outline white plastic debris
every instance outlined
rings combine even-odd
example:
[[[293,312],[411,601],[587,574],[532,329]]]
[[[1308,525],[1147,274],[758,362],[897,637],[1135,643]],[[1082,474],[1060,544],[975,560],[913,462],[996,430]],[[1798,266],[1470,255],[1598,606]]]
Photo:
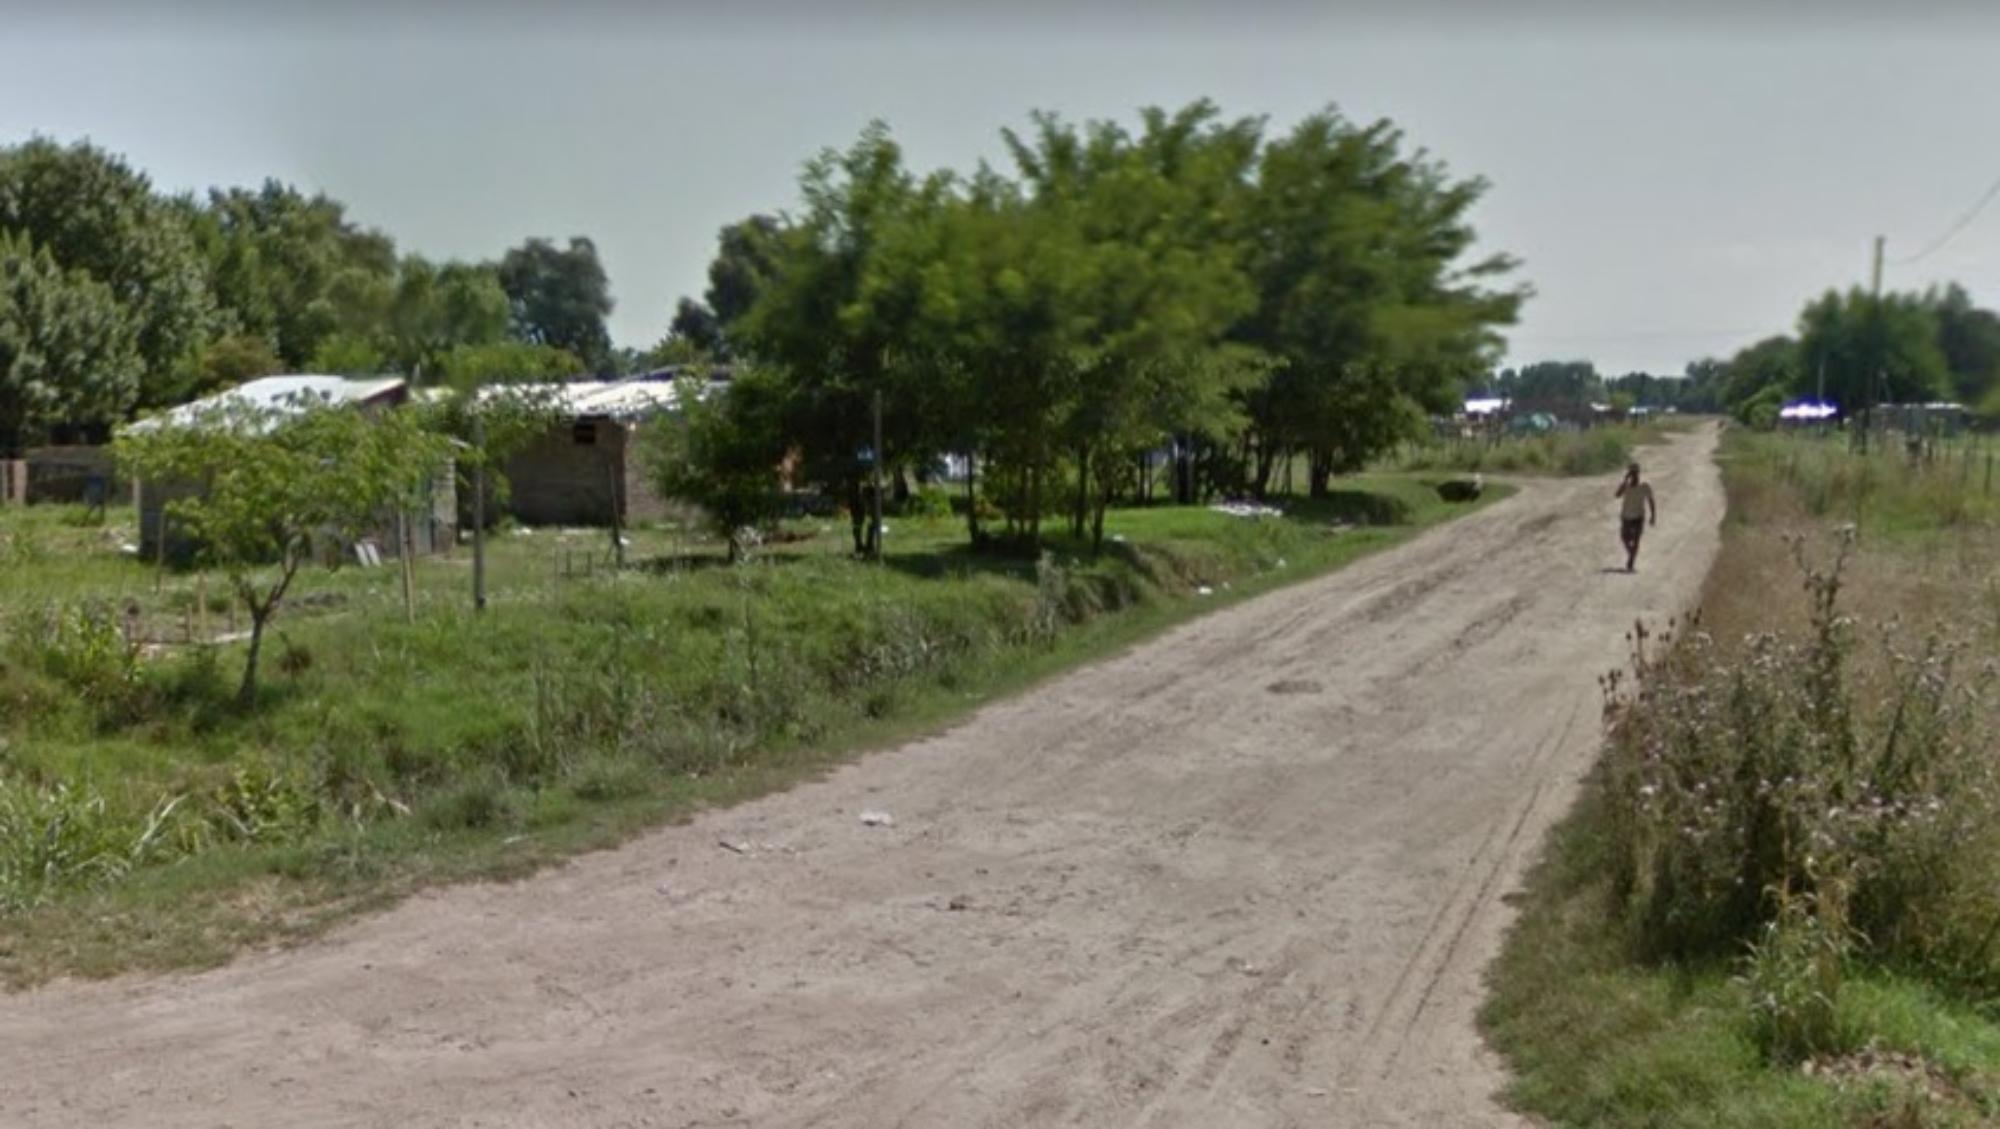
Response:
[[[1283,517],[1283,511],[1277,507],[1246,501],[1227,501],[1210,506],[1211,510],[1231,516],[1246,518]]]
[[[1208,596],[1213,594],[1213,589],[1209,586],[1203,585],[1196,588],[1196,594],[1200,596]]]
[[[888,812],[870,810],[862,812],[859,817],[862,824],[869,826],[889,827],[894,825],[894,819]]]

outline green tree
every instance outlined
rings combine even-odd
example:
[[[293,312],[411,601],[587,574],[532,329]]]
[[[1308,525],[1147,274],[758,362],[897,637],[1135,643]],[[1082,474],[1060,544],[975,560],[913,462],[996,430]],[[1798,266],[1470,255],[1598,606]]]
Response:
[[[242,332],[265,338],[288,367],[305,367],[326,338],[337,332],[372,333],[379,328],[398,267],[394,242],[378,231],[363,228],[348,219],[342,204],[323,195],[308,196],[278,181],[268,179],[259,189],[212,189],[204,206],[187,203],[188,220],[207,259],[216,299]]]
[[[387,371],[391,362],[375,335],[341,331],[320,340],[306,366],[315,373],[350,376],[375,376]]]
[[[418,256],[408,256],[399,264],[395,289],[383,328],[383,352],[392,366],[420,380],[436,383],[447,355],[460,347],[493,345],[506,340],[509,321],[509,300],[493,268],[460,263],[433,264]]]
[[[1262,152],[1248,218],[1249,268],[1259,294],[1258,309],[1240,326],[1239,337],[1274,357],[1280,366],[1267,388],[1249,401],[1261,445],[1269,454],[1300,447],[1310,454],[1312,491],[1323,494],[1332,472],[1355,469],[1420,425],[1424,408],[1444,409],[1462,384],[1486,371],[1498,346],[1495,327],[1512,322],[1527,290],[1491,286],[1517,265],[1506,255],[1464,261],[1476,237],[1466,217],[1487,188],[1483,179],[1451,180],[1444,166],[1422,154],[1404,155],[1402,134],[1385,120],[1358,127],[1330,109],[1307,119]]]
[[[722,228],[718,237],[718,252],[708,269],[708,286],[704,296],[705,306],[713,316],[718,335],[723,340],[717,352],[726,356],[728,352],[727,339],[730,329],[752,309],[779,269],[783,243],[783,224],[773,216],[758,214]]]
[[[884,242],[920,208],[941,206],[946,191],[941,183],[919,184],[903,166],[901,152],[881,123],[875,123],[845,152],[827,151],[809,163],[800,183],[806,210],[784,233],[778,253],[781,267],[737,330],[752,356],[782,368],[788,391],[785,436],[802,455],[808,476],[835,489],[848,505],[856,553],[870,555],[879,549],[878,531],[868,519],[871,459],[880,458],[885,474],[899,467],[921,448],[928,433],[915,380],[924,371],[899,350],[912,335],[909,317],[922,293],[905,268],[919,260],[906,256],[891,261],[880,257]],[[878,395],[883,402],[884,451],[872,451],[874,407]]]
[[[153,191],[150,181],[118,158],[84,142],[67,147],[39,138],[0,151],[0,230],[22,233],[66,271],[82,272],[103,285],[131,323],[142,368],[137,401],[142,407],[169,402],[177,394],[176,381],[195,352],[216,328],[216,313],[203,261],[181,213]]]
[[[442,355],[435,370],[443,383],[455,389],[466,390],[489,384],[560,380],[578,375],[583,367],[580,360],[565,350],[513,341],[478,345],[459,345]]]
[[[1784,385],[1770,384],[1761,387],[1734,407],[1734,415],[1746,425],[1758,430],[1770,430],[1776,427],[1785,397]]]
[[[665,421],[647,431],[646,454],[650,471],[661,496],[683,500],[699,508],[712,530],[726,539],[732,563],[742,560],[747,544],[746,534],[765,526],[777,514],[779,466],[784,456],[783,421],[790,389],[770,373],[752,371],[737,376],[722,394],[710,394],[704,381],[687,378],[678,387],[679,421]]]
[[[907,394],[923,397],[927,449],[954,449],[970,457],[968,491],[983,472],[988,494],[1006,515],[1009,539],[1038,540],[1043,507],[1062,445],[1061,423],[1073,400],[1081,359],[1077,352],[1087,316],[1080,303],[1081,247],[1055,211],[1031,208],[1016,184],[983,170],[960,197],[943,203],[923,226],[906,227],[892,246],[905,265],[899,272],[915,281],[917,302],[899,354],[920,373]],[[967,525],[975,545],[985,540],[973,499],[968,496]]]
[[[230,388],[253,379],[282,372],[286,368],[283,361],[263,338],[240,332],[212,340],[203,347],[196,363],[197,381],[189,390],[193,395],[204,395],[220,389]]]
[[[664,357],[670,354],[677,360],[693,357],[720,357],[725,350],[719,320],[706,304],[689,298],[681,298],[670,326],[669,335],[654,351],[654,355]]]
[[[1684,371],[1685,388],[1680,405],[1682,411],[1706,413],[1718,411],[1723,407],[1722,390],[1728,378],[1729,367],[1727,363],[1717,358],[1703,358],[1688,363]]]
[[[1740,351],[1729,362],[1718,393],[1720,406],[1746,422],[1751,405],[1769,402],[1766,389],[1777,388],[1781,407],[1783,396],[1794,393],[1810,397],[1817,394],[1816,373],[1803,371],[1798,343],[1788,336],[1775,336],[1756,343]]]
[[[142,366],[134,330],[109,287],[80,270],[62,268],[46,250],[35,248],[26,235],[0,231],[0,453],[11,453],[30,442],[42,428],[57,422],[110,421],[129,411],[139,395]]]
[[[1904,294],[1874,296],[1857,288],[1843,294],[1832,290],[1806,306],[1799,320],[1800,379],[1817,385],[1823,372],[1827,396],[1846,418],[1861,413],[1879,403],[1927,401],[1944,395],[1951,382],[1946,360],[1939,346],[1936,316],[1921,296]]]
[[[124,431],[115,443],[121,466],[135,480],[189,487],[190,492],[166,504],[176,526],[192,534],[203,562],[223,570],[252,623],[238,700],[246,707],[255,703],[262,640],[299,571],[317,554],[337,565],[343,547],[361,538],[434,478],[451,454],[447,439],[425,426],[418,414],[397,409],[374,414],[309,401],[274,409],[227,397],[188,420],[153,420]]]
[[[1926,301],[1932,308],[1938,330],[1938,344],[1950,373],[1954,392],[1959,400],[1968,405],[1978,405],[1994,388],[2000,388],[2000,314],[1973,305],[1969,295],[1962,286],[1953,283],[1943,290],[1926,295]]]
[[[1591,362],[1583,360],[1569,361],[1542,361],[1523,366],[1518,372],[1512,396],[1517,409],[1579,414],[1587,411],[1590,404],[1604,394],[1603,383]]]
[[[498,265],[498,278],[509,300],[514,333],[523,341],[563,349],[582,359],[594,370],[602,370],[608,363],[611,347],[605,320],[613,308],[608,280],[592,240],[574,236],[564,249],[545,239],[532,239],[506,253]]]
[[[1032,141],[1010,132],[1005,136],[1029,191],[1028,207],[1045,221],[1042,237],[1072,246],[1066,300],[1078,311],[1070,356],[1075,383],[1057,423],[1074,476],[1071,530],[1101,546],[1104,513],[1115,494],[1127,484],[1138,456],[1180,433],[1227,437],[1241,429],[1240,395],[1263,374],[1244,350],[1225,348],[1225,336],[1255,305],[1255,292],[1241,267],[1242,247],[1235,239],[1246,179],[1257,155],[1262,124],[1253,119],[1225,123],[1212,103],[1197,102],[1174,113],[1148,108],[1137,135],[1103,121],[1078,130],[1049,115],[1037,116]]]

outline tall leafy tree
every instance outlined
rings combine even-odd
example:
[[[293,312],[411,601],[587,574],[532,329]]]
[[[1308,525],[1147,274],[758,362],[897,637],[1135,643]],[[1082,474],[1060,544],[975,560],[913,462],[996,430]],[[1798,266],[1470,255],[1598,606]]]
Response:
[[[1062,423],[1074,400],[1082,361],[1080,345],[1089,316],[1083,304],[1084,250],[1058,212],[1031,207],[1018,186],[985,169],[935,214],[936,224],[898,242],[904,277],[916,280],[918,298],[903,355],[918,361],[922,375],[915,391],[926,395],[930,442],[968,456],[968,490],[983,477],[987,494],[1005,514],[1010,538],[1037,540],[1045,501],[1052,496],[1054,469],[1063,447]],[[973,542],[985,540],[976,506],[968,498],[967,521]]]
[[[1936,319],[1938,344],[1950,373],[1954,393],[1961,402],[1970,405],[1978,404],[2000,386],[2000,314],[1975,306],[1964,288],[1954,282],[1942,291],[1925,295]]]
[[[682,355],[721,356],[725,348],[718,319],[710,308],[702,302],[683,297],[679,302],[670,325],[669,336],[663,347],[669,342],[678,342],[682,347],[677,351]]]
[[[1593,364],[1586,360],[1540,361],[1523,366],[1517,373],[1511,395],[1518,407],[1536,410],[1571,412],[1584,412],[1592,401],[1603,394],[1603,383]]]
[[[866,518],[870,501],[866,492],[877,458],[886,467],[898,467],[922,446],[928,428],[910,379],[920,371],[903,352],[918,291],[905,267],[918,259],[885,257],[883,250],[919,208],[941,206],[945,186],[921,183],[904,168],[901,151],[881,123],[874,123],[846,152],[827,151],[809,163],[800,183],[806,210],[783,234],[778,253],[783,266],[738,327],[751,355],[782,368],[791,390],[786,427],[788,438],[804,457],[807,475],[834,488],[849,506],[856,551],[867,555],[878,548],[877,532]],[[873,450],[874,403],[879,395],[883,403],[884,439],[881,451]]]
[[[1685,365],[1683,378],[1686,382],[1686,389],[1681,402],[1682,411],[1712,412],[1722,408],[1722,390],[1728,376],[1728,363],[1718,358],[1700,358]]]
[[[1030,194],[1029,204],[1053,233],[1076,247],[1069,299],[1083,315],[1071,350],[1076,384],[1059,420],[1074,479],[1071,531],[1102,541],[1104,511],[1142,454],[1178,434],[1229,435],[1242,420],[1235,396],[1262,374],[1240,351],[1224,348],[1225,335],[1256,303],[1235,237],[1244,181],[1257,153],[1262,124],[1253,119],[1225,123],[1212,103],[1198,102],[1174,113],[1149,108],[1136,135],[1105,121],[1078,130],[1049,115],[1038,116],[1032,141],[1010,132],[1006,137]]]
[[[257,378],[285,371],[286,365],[263,338],[243,333],[234,333],[211,341],[201,350],[195,368],[195,382],[190,390],[197,394],[206,394],[219,389],[229,388]]]
[[[103,285],[131,323],[142,370],[137,402],[143,405],[171,401],[192,357],[216,328],[216,313],[203,260],[180,213],[154,192],[150,180],[117,157],[84,142],[69,146],[39,138],[0,152],[0,230],[23,234],[65,271],[82,272]]]
[[[417,256],[406,256],[399,266],[395,288],[384,318],[384,353],[399,371],[433,382],[440,378],[445,357],[457,348],[492,345],[506,340],[510,315],[509,300],[495,271],[491,267],[454,262],[437,265]]]
[[[719,326],[726,329],[747,314],[775,275],[780,261],[783,227],[781,221],[771,215],[757,214],[723,228],[718,235],[718,251],[708,270],[708,286],[704,297]]]
[[[206,256],[217,301],[242,333],[265,339],[287,367],[305,367],[326,339],[337,332],[366,333],[377,328],[399,265],[392,239],[349,220],[344,205],[321,194],[308,196],[274,179],[256,188],[214,189],[203,206],[188,202],[189,221]]]
[[[134,328],[109,287],[81,270],[62,268],[47,250],[35,247],[25,234],[0,231],[0,454],[11,454],[34,439],[43,428],[58,422],[116,419],[128,412],[139,398],[143,365]]]
[[[1951,383],[1945,355],[1939,346],[1936,316],[1919,294],[1872,295],[1857,288],[1845,293],[1830,291],[1808,305],[1799,317],[1799,379],[1818,383],[1822,372],[1827,396],[1846,417],[1864,412],[1877,403],[1923,401],[1943,396]]]
[[[1790,337],[1781,335],[1762,340],[1740,351],[1730,360],[1719,392],[1720,406],[1741,418],[1747,418],[1748,406],[1755,402],[1762,403],[1771,400],[1767,390],[1776,389],[1780,398],[1795,393],[1812,396],[1817,394],[1816,373],[1803,369],[1798,343]]]
[[[1422,155],[1404,155],[1402,135],[1386,120],[1359,127],[1330,109],[1307,119],[1263,150],[1248,220],[1250,270],[1259,292],[1258,308],[1241,326],[1241,338],[1271,354],[1281,366],[1265,391],[1250,400],[1261,441],[1271,449],[1302,448],[1310,454],[1312,492],[1323,493],[1333,472],[1356,468],[1421,423],[1421,408],[1442,406],[1460,385],[1485,371],[1498,344],[1494,328],[1512,321],[1527,290],[1493,286],[1517,265],[1501,255],[1465,261],[1475,239],[1466,215],[1487,188],[1482,179],[1452,180],[1442,165]]]
[[[547,346],[511,341],[501,341],[484,344],[461,344],[440,356],[435,372],[439,381],[453,388],[468,391],[489,384],[563,380],[582,372],[582,361],[566,351]]]
[[[565,349],[596,370],[608,366],[612,347],[605,321],[613,307],[608,280],[592,240],[573,236],[565,248],[538,237],[506,252],[498,265],[498,277],[509,301],[514,332],[522,341]]]

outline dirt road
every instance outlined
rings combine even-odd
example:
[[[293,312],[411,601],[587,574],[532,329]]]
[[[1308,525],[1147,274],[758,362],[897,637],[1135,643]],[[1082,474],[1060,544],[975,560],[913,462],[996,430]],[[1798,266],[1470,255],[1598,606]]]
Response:
[[[0,1122],[8,1126],[1264,1126],[1508,1124],[1490,1097],[1502,1078],[1472,1026],[1482,973],[1509,915],[1502,899],[1598,744],[1597,674],[1619,662],[1629,624],[1685,607],[1712,559],[1723,502],[1706,430],[1647,453],[1662,508],[1636,577],[1620,574],[1611,478],[1531,484],[1516,498],[1334,575],[1231,608],[978,714],[950,732],[856,762],[825,781],[695,821],[519,884],[448,889],[342,930],[327,942],[190,977],[68,986],[0,1000]],[[864,826],[870,810],[892,814],[893,826]]]

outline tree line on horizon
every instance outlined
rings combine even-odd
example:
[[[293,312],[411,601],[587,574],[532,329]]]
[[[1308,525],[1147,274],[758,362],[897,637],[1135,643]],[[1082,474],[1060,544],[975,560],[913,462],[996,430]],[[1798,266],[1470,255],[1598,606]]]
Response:
[[[308,371],[356,375],[392,372],[428,383],[475,384],[486,380],[609,371],[626,360],[613,351],[604,321],[613,306],[607,278],[591,240],[528,239],[489,262],[439,261],[399,250],[390,236],[354,222],[341,202],[269,179],[258,187],[213,188],[205,194],[164,195],[123,159],[86,142],[67,145],[39,137],[0,149],[0,455],[16,450],[61,428],[103,429],[133,416],[273,372]]]
[[[2000,418],[2000,313],[1975,305],[1965,288],[1953,283],[1919,292],[1895,292],[1877,295],[1857,287],[1846,291],[1830,290],[1803,306],[1795,333],[1774,335],[1742,349],[1728,359],[1706,358],[1688,365],[1689,382],[1702,390],[1711,410],[1724,411],[1753,426],[1771,426],[1785,402],[1809,399],[1834,405],[1842,419],[1860,415],[1876,404],[1955,401],[1985,418]]]
[[[1979,417],[2000,420],[2000,313],[1976,305],[1963,285],[1950,283],[1920,291],[1875,295],[1859,288],[1831,290],[1804,304],[1794,333],[1766,337],[1727,357],[1692,360],[1680,375],[1634,372],[1615,377],[1601,375],[1589,360],[1545,361],[1497,371],[1478,390],[1522,404],[1574,406],[1600,402],[1614,408],[1642,407],[1730,415],[1752,426],[1771,427],[1784,404],[1803,400],[1831,404],[1842,418],[1857,416],[1878,404],[1955,401]]]

